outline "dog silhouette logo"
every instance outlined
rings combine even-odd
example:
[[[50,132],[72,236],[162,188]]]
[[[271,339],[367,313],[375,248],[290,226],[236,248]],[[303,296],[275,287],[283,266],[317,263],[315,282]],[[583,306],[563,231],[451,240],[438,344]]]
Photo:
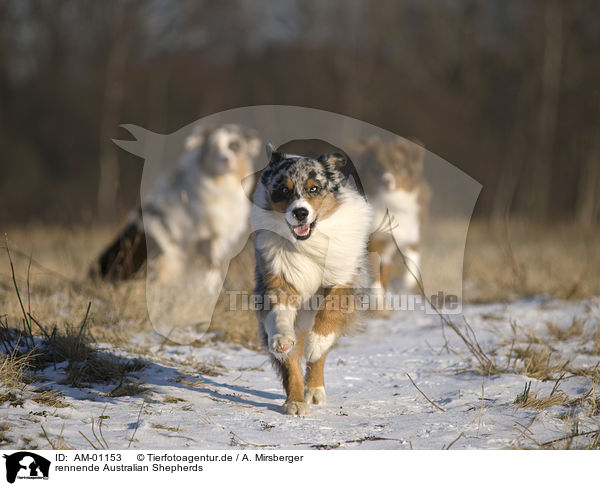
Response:
[[[17,478],[38,479],[48,479],[51,461],[37,454],[30,452],[23,451],[4,456],[6,465],[6,478],[9,484],[14,483]]]

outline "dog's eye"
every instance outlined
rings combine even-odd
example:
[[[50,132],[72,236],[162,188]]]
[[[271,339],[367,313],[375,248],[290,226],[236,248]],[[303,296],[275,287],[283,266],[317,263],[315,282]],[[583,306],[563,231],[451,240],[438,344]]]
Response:
[[[313,186],[309,189],[309,193],[314,194],[318,193],[319,189],[320,190],[319,186]]]
[[[281,189],[281,193],[285,195],[288,195],[290,193],[290,189],[288,187],[284,186]]]
[[[237,152],[240,148],[240,143],[237,141],[233,141],[229,143],[229,149],[235,152]]]

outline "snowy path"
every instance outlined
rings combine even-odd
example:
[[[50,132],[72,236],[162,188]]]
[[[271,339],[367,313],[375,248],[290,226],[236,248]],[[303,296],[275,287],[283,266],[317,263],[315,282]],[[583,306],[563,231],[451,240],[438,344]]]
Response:
[[[150,353],[139,357],[149,365],[134,376],[149,389],[146,396],[108,398],[100,395],[112,389],[114,385],[78,389],[55,384],[59,374],[48,368],[45,386],[60,389],[69,407],[53,409],[27,400],[22,409],[1,405],[0,420],[8,419],[13,427],[6,434],[15,441],[8,447],[49,447],[41,432],[43,426],[51,440],[61,438],[70,447],[90,449],[90,445],[80,432],[97,445],[92,430],[92,417],[98,434],[98,417],[103,416],[102,434],[111,449],[126,449],[135,431],[131,447],[143,449],[219,449],[231,447],[377,449],[440,449],[453,443],[452,448],[503,448],[515,446],[525,427],[538,414],[530,428],[539,442],[556,438],[567,432],[557,406],[540,413],[515,407],[513,402],[529,378],[508,374],[484,378],[472,372],[457,373],[456,369],[465,368],[466,349],[446,330],[452,348],[464,352],[464,356],[442,350],[445,343],[437,317],[409,313],[397,314],[390,319],[369,320],[364,332],[342,338],[329,355],[325,373],[328,402],[326,406],[313,406],[308,417],[283,416],[278,409],[285,398],[266,355],[235,346],[218,343],[199,347],[150,345]],[[534,328],[548,319],[562,326],[570,326],[573,316],[584,314],[586,303],[541,302],[536,300],[503,305],[472,306],[465,313],[484,349],[509,332],[508,317]],[[582,383],[575,377],[560,386],[566,393],[581,393]],[[427,396],[446,411],[440,411],[426,401],[407,378],[407,372]],[[532,388],[547,394],[554,383],[533,380]],[[202,364],[212,364],[214,377],[196,372]],[[140,336],[140,341],[148,341],[152,337]],[[521,439],[520,446],[533,444]]]

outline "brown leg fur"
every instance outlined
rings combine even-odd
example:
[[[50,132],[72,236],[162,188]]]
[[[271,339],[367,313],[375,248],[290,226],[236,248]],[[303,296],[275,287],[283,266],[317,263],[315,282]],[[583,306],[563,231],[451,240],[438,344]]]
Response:
[[[304,379],[300,364],[300,360],[302,353],[304,338],[304,334],[298,336],[296,346],[286,357],[285,361],[281,362],[274,360],[275,365],[279,368],[279,372],[282,379],[284,389],[286,393],[286,401],[283,406],[284,413],[294,415],[304,415],[308,413],[308,407],[304,402]]]
[[[324,366],[327,353],[324,353],[318,360],[312,363],[307,363],[306,382],[306,386],[309,388],[324,387]]]
[[[314,323],[311,329],[313,333],[323,336],[333,333],[339,334],[343,329],[348,319],[354,313],[350,312],[344,312],[341,306],[343,301],[350,300],[347,298],[353,296],[353,290],[345,287],[332,287],[334,288],[325,289],[323,305],[315,315]],[[330,309],[327,308],[328,299],[338,304],[338,308]]]
[[[304,399],[304,380],[301,369],[299,359],[295,356],[288,355],[283,365],[284,365],[283,383],[286,393],[286,402],[302,402]]]
[[[348,298],[354,295],[353,290],[348,288],[340,287],[335,287],[330,289],[326,289],[322,306],[316,314],[313,325],[311,329],[312,334],[318,336],[326,336],[339,335],[343,330],[353,313],[348,311],[343,305],[354,305]],[[324,366],[327,353],[327,349],[318,357],[319,352],[318,347],[311,349],[309,344],[306,357],[308,362],[307,366],[305,398],[306,403],[324,404],[326,399],[324,387]]]
[[[327,353],[325,352],[318,360],[313,363],[307,363],[305,398],[305,402],[308,404],[316,404],[318,405],[325,404],[326,400],[326,396],[324,386],[324,366]]]

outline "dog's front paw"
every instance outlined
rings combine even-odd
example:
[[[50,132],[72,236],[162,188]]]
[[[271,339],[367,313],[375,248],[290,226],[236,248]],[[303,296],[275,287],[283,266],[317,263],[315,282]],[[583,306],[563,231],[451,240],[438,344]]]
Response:
[[[290,415],[307,415],[309,412],[309,407],[307,403],[301,402],[292,401],[290,402],[285,402],[282,407],[283,413]]]
[[[277,358],[281,360],[291,351],[295,344],[295,337],[288,336],[280,334],[277,334],[272,337],[270,344],[270,350],[273,355]]]
[[[319,387],[309,388],[307,387],[305,391],[305,402],[308,404],[324,405],[326,402],[326,396],[324,387]]]

